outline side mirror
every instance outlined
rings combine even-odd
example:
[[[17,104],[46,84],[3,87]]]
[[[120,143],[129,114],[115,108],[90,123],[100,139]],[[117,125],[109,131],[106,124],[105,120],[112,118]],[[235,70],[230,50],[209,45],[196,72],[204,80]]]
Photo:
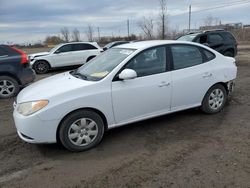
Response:
[[[128,80],[133,79],[137,77],[137,74],[134,70],[130,69],[124,69],[119,75],[119,79],[124,80]]]
[[[105,51],[109,48],[105,47],[104,46],[103,51]]]

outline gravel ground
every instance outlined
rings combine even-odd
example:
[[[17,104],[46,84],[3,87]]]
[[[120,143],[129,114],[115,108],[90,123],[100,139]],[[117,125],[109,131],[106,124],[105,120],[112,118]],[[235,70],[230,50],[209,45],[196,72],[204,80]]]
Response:
[[[108,132],[99,146],[83,153],[70,153],[59,145],[33,145],[22,142],[17,136],[12,117],[12,107],[13,99],[0,101],[0,187],[100,187],[209,187],[231,187],[250,188],[250,182],[250,59],[250,49],[245,47],[241,49],[237,58],[238,72],[238,77],[234,94],[232,100],[223,111],[215,115],[206,115],[195,109],[164,116],[114,129]],[[48,75],[57,73],[53,72]]]

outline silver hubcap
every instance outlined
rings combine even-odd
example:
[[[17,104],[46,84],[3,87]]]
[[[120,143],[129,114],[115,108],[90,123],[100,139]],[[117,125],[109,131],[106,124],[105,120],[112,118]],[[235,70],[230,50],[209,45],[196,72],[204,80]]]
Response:
[[[76,121],[72,124],[71,125],[68,132],[68,137],[72,144],[79,146],[84,146],[88,145],[94,141],[97,136],[98,132],[98,127],[96,123],[96,122],[91,119],[87,118],[82,118]]]
[[[7,80],[0,80],[0,95],[8,97],[6,96],[8,96],[12,95],[15,91],[15,87],[13,83],[11,81]]]
[[[37,69],[40,71],[44,71],[46,68],[46,64],[42,62],[40,62],[39,64],[38,62]]]
[[[218,110],[222,105],[224,101],[224,94],[222,90],[220,89],[216,89],[212,91],[209,97],[209,104],[210,108],[214,110]]]

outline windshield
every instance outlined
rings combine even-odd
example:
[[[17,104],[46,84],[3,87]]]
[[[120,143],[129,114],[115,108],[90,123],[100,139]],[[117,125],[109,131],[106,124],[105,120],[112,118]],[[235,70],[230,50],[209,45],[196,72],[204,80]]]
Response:
[[[56,49],[62,44],[59,44],[54,47],[49,51],[50,53],[56,51],[54,50],[58,50]]]
[[[185,35],[178,38],[177,40],[183,41],[187,41],[192,42],[193,40],[197,35],[198,34],[192,34],[188,35]]]
[[[110,42],[112,43],[108,43],[108,44],[103,47],[108,49],[111,48],[114,43],[115,42]]]
[[[83,78],[84,79],[89,80],[96,81],[100,80],[106,76],[118,65],[126,58],[136,50],[133,49],[132,49],[113,48],[109,50],[104,52],[81,67],[76,71],[76,74],[80,74]]]

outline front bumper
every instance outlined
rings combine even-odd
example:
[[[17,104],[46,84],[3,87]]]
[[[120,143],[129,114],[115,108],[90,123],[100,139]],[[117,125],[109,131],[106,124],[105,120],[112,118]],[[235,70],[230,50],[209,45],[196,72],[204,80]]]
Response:
[[[44,121],[40,119],[38,115],[34,114],[29,116],[24,116],[20,114],[15,110],[14,109],[13,115],[15,124],[19,137],[26,142],[31,143],[56,143],[57,141],[56,136],[57,128],[59,124],[59,121],[57,120]]]

